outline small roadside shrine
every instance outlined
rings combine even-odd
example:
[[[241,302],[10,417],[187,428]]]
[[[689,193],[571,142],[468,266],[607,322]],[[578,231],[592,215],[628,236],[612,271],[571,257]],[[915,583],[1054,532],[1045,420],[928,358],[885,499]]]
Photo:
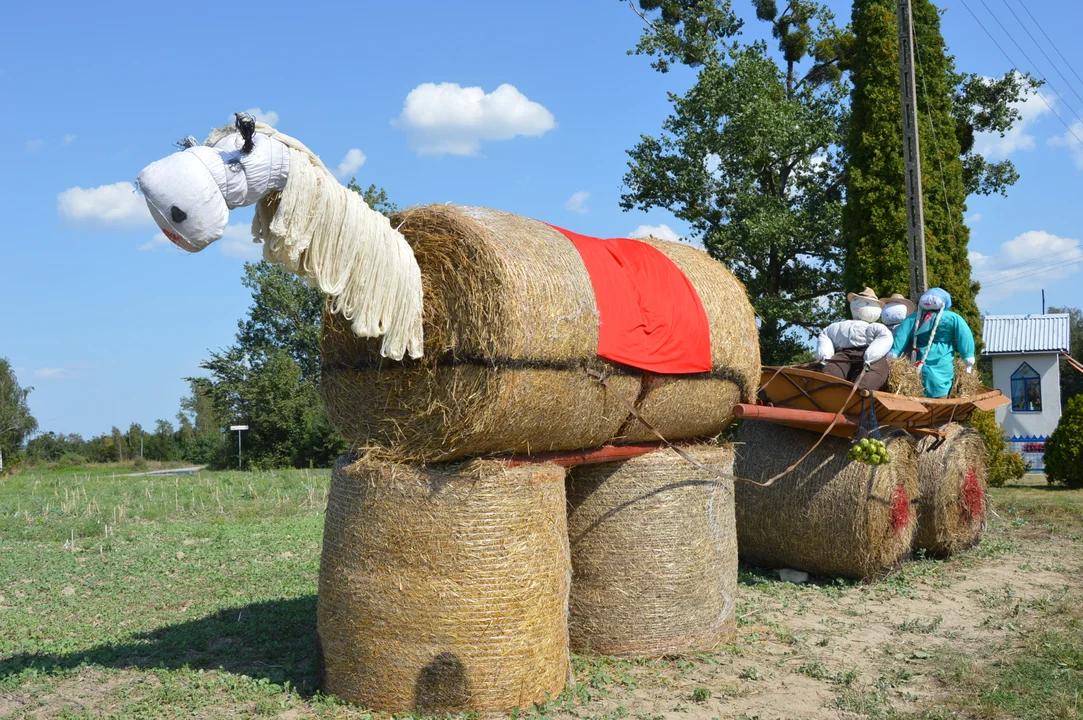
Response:
[[[1047,314],[1043,315],[986,315],[983,322],[984,355],[991,357],[994,387],[1011,399],[1011,404],[995,410],[996,418],[1013,450],[1021,453],[1032,470],[1044,470],[1044,444],[1058,424],[1061,414],[1059,359],[1061,353],[1069,353],[1070,319],[1069,314]]]

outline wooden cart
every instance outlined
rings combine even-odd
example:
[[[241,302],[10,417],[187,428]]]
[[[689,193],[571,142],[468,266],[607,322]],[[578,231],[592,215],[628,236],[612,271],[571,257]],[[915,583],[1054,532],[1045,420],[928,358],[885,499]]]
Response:
[[[965,420],[976,410],[991,410],[1011,402],[999,390],[984,388],[977,394],[960,398],[929,398],[904,396],[886,392],[854,391],[852,383],[810,369],[763,367],[761,381],[762,387],[756,404],[737,404],[734,415],[741,419],[757,419],[822,433],[830,427],[833,435],[852,438],[859,426],[863,407],[867,412],[871,403],[879,425],[900,427],[914,434],[942,435],[941,427],[951,422]]]

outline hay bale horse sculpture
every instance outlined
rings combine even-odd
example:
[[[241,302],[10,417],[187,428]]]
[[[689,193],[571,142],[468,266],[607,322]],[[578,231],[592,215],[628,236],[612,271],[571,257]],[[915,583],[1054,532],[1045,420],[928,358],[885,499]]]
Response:
[[[332,423],[357,450],[380,450],[386,459],[413,462],[446,461],[468,456],[582,449],[609,443],[655,441],[659,432],[671,440],[715,436],[732,422],[734,404],[751,401],[761,368],[754,315],[744,287],[722,264],[690,246],[648,238],[600,240],[565,231],[542,222],[487,209],[444,206],[412,208],[389,220],[345,189],[305,145],[241,114],[235,125],[214,130],[203,146],[187,138],[182,151],[149,165],[137,181],[162,231],[178,246],[195,253],[223,235],[230,208],[256,204],[252,237],[264,243],[264,257],[308,278],[329,296],[322,331],[323,394]]]

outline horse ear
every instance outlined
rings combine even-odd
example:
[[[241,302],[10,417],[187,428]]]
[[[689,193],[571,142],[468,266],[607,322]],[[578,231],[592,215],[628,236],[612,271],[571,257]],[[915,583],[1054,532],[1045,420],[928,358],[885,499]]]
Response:
[[[244,143],[241,149],[242,154],[247,154],[251,152],[254,146],[255,122],[254,118],[247,113],[235,113],[237,131],[241,134]]]
[[[198,141],[192,136],[188,136],[174,143],[174,146],[181,150],[185,150],[198,145]]]

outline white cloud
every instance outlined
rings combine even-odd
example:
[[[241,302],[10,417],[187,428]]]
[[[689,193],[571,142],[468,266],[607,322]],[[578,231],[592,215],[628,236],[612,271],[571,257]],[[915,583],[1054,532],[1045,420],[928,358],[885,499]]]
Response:
[[[62,377],[66,374],[66,370],[63,368],[53,368],[43,367],[45,368],[40,368],[34,371],[34,377],[45,379]]]
[[[677,233],[664,223],[657,226],[640,225],[627,236],[630,238],[636,238],[653,237],[664,240],[675,242],[683,240]]]
[[[367,158],[361,150],[356,148],[351,148],[346,154],[338,166],[338,177],[343,177],[354,174],[365,162]]]
[[[159,232],[152,237],[149,241],[139,246],[139,250],[155,250],[161,248],[176,247],[163,233]]]
[[[1066,132],[1062,135],[1049,138],[1048,144],[1052,146],[1066,147],[1071,151],[1075,166],[1079,169],[1083,169],[1083,144],[1079,141],[1083,140],[1083,122],[1077,120],[1070,126],[1070,130]]]
[[[74,134],[65,134],[62,139],[62,145],[68,145],[74,143],[78,136]]]
[[[982,220],[983,216],[981,213],[975,212],[965,218],[965,223],[969,225],[977,224]]]
[[[402,112],[392,125],[408,130],[411,147],[420,155],[436,155],[447,154],[472,156],[477,154],[483,141],[503,141],[519,136],[540,136],[557,126],[553,114],[540,104],[530,100],[511,84],[503,84],[489,94],[479,87],[462,87],[455,83],[424,83],[411,90],[406,99]]]
[[[1018,151],[1031,150],[1035,147],[1035,138],[1027,130],[1046,115],[1051,114],[1055,101],[1051,95],[1032,90],[1027,92],[1023,100],[1013,105],[1020,111],[1020,117],[1012,128],[1002,136],[995,132],[986,132],[978,133],[975,138],[975,150],[987,158],[994,160],[1004,159]]]
[[[571,195],[565,203],[565,208],[570,211],[579,214],[587,214],[590,210],[586,207],[586,203],[590,196],[590,193],[586,191],[577,191]]]
[[[228,225],[222,239],[215,243],[223,255],[246,260],[259,260],[262,256],[262,244],[253,242],[251,227],[247,222]]]
[[[1019,292],[1039,289],[1052,281],[1061,280],[1078,272],[1083,261],[1083,252],[1079,240],[1059,237],[1041,230],[1025,232],[1013,239],[1002,244],[992,256],[973,251],[969,253],[973,278],[983,285],[978,297],[979,302],[985,303],[1003,299]]]
[[[277,126],[279,119],[278,113],[274,111],[265,111],[258,107],[253,107],[245,110],[244,112],[252,116],[257,121],[272,126]],[[229,118],[229,122],[232,123],[236,120],[232,113]]]
[[[42,146],[44,142],[40,139],[32,139],[26,141],[24,145],[26,152],[31,153],[37,152]]]
[[[104,229],[133,229],[154,224],[143,198],[138,194],[134,185],[130,182],[119,182],[114,184],[88,188],[74,187],[57,194],[57,209],[60,216],[69,223],[77,226]]]

